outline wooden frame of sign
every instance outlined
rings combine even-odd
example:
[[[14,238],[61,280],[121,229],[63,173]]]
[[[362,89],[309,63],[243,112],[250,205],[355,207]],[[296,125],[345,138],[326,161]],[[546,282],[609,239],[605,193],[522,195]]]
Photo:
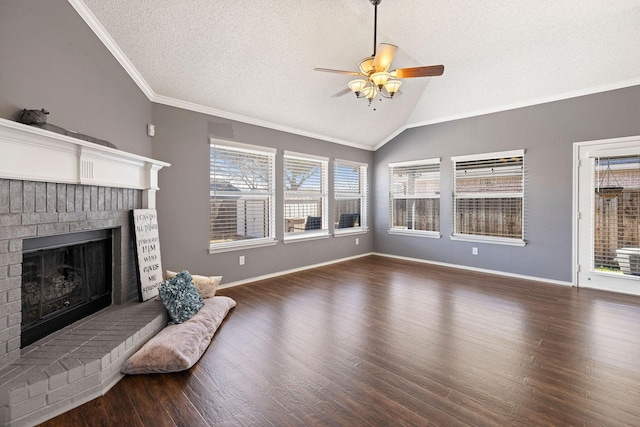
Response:
[[[146,301],[155,297],[158,295],[158,289],[163,280],[163,272],[161,262],[160,244],[157,217],[157,213],[155,209],[135,209],[131,211],[131,220],[133,232],[132,237],[134,241],[136,268],[138,283],[138,293],[140,302]]]

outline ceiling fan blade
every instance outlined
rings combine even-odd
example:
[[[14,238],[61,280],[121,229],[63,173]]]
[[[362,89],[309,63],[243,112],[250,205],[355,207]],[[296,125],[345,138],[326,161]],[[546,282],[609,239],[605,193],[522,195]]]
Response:
[[[388,70],[391,65],[393,58],[398,47],[394,45],[383,43],[378,45],[378,49],[373,62],[373,67],[376,72],[384,72]]]
[[[326,72],[333,73],[350,75],[357,76],[363,76],[363,74],[359,72],[330,69],[324,68],[314,68],[315,71]]]
[[[422,77],[435,76],[441,76],[444,71],[444,65],[435,65],[433,66],[427,66],[397,69],[390,74],[394,75],[397,79],[406,78]]]
[[[340,97],[347,94],[352,92],[350,88],[348,87],[332,95],[332,97]]]

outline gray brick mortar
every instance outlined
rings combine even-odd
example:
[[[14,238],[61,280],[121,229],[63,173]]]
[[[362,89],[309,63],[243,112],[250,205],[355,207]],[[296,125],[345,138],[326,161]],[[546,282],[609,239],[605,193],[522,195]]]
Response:
[[[60,222],[74,222],[79,221],[86,220],[87,216],[87,213],[83,211],[80,211],[76,212],[63,212],[59,213],[59,217],[58,218]]]
[[[11,277],[4,279],[0,280],[0,292],[5,292],[9,291],[13,289],[21,289],[21,277]],[[9,311],[0,307],[0,314],[5,313]]]
[[[37,229],[35,225],[28,226],[18,226],[0,227],[0,240],[11,239],[22,237],[32,237],[36,236]]]
[[[0,254],[0,266],[4,266],[22,263],[22,254],[19,252],[7,252],[9,253]]]
[[[35,188],[35,212],[46,212],[47,206],[47,188],[46,183],[42,182],[37,182]]]
[[[23,181],[15,181],[11,180],[9,184],[9,212],[14,213],[21,213],[23,209]]]
[[[70,229],[69,223],[55,223],[53,224],[41,224],[37,226],[37,235],[40,236],[59,234],[68,233]]]
[[[23,184],[23,208],[22,212],[27,213],[35,211],[35,182],[31,181],[25,181]]]
[[[58,212],[64,212],[66,209],[66,194],[67,186],[64,184],[58,184],[56,187],[57,193],[56,208]]]
[[[71,211],[75,211],[75,187],[77,187],[73,184],[69,184],[67,185],[66,194],[66,209],[64,210],[71,212]]]
[[[81,211],[83,210],[84,190],[83,186],[79,185],[75,186],[75,205],[74,210],[77,211]]]
[[[9,243],[9,252],[13,252],[22,251],[23,240],[21,239],[17,239],[13,240],[10,240]]]
[[[17,213],[13,213],[15,214],[0,214],[0,226],[17,226],[21,225],[22,219],[22,215]]]
[[[57,192],[55,183],[46,183],[46,212],[55,212],[57,204],[56,199]]]
[[[22,275],[22,264],[13,264],[15,265],[11,265],[8,267],[8,271],[9,277],[17,277]]]
[[[10,184],[9,180],[5,179],[0,179],[0,214],[7,213],[9,212],[10,188]]]
[[[58,222],[59,215],[55,212],[50,213],[26,213],[22,214],[22,225],[30,225],[46,223],[54,223]]]

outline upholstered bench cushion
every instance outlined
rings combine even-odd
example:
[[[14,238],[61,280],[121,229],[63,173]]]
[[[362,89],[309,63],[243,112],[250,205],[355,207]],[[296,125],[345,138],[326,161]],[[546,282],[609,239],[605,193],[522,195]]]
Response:
[[[188,369],[196,363],[209,345],[214,334],[228,313],[231,308],[235,307],[236,303],[233,299],[223,296],[217,296],[210,298],[204,299],[204,305],[191,319],[179,324],[170,324],[147,342],[122,365],[121,372],[125,374],[136,374],[176,372]]]

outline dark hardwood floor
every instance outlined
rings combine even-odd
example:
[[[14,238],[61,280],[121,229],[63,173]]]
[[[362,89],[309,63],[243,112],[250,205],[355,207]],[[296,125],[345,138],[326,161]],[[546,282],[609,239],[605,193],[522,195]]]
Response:
[[[189,371],[173,374],[127,376],[105,395],[42,425],[47,426],[327,426],[448,426],[467,425],[640,426],[640,298],[439,267],[375,256],[367,257],[219,291],[237,300],[237,306],[222,324],[204,357]]]

